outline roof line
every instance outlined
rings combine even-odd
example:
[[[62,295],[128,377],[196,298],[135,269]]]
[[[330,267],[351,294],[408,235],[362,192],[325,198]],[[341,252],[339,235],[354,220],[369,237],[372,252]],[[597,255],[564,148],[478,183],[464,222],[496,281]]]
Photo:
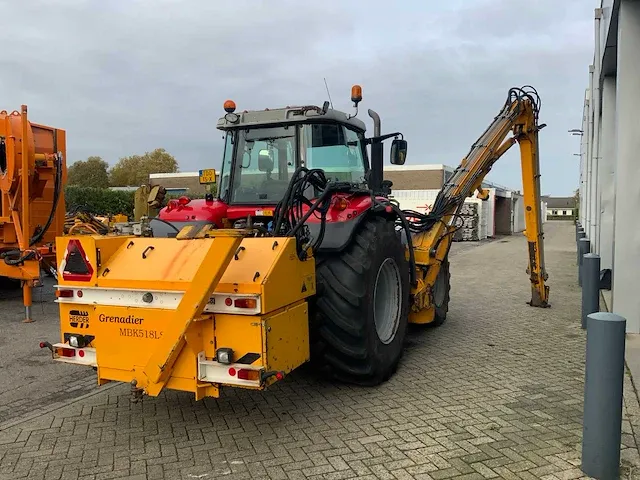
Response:
[[[453,172],[453,168],[443,164],[426,164],[408,165],[392,165],[386,166],[385,164],[384,171],[422,171],[445,170]]]
[[[195,177],[199,177],[199,172],[195,171],[196,172],[186,172],[164,173],[154,173],[149,175],[150,179],[173,178]]]

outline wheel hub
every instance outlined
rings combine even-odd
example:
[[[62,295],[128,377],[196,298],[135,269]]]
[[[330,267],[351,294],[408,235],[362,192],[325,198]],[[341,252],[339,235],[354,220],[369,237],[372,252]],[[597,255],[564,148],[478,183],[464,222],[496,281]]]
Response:
[[[386,258],[381,265],[376,276],[374,295],[374,320],[377,334],[381,342],[388,345],[395,337],[400,322],[402,298],[402,287],[400,271],[396,262],[391,258]]]

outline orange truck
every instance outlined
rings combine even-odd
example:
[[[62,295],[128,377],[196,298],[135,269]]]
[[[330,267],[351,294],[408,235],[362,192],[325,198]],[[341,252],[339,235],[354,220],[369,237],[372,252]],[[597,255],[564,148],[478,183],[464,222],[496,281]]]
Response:
[[[21,111],[0,111],[0,276],[18,280],[22,283],[25,312],[24,322],[31,322],[32,287],[40,278],[41,264],[55,265],[54,238],[63,234],[65,216],[64,185],[66,181],[66,138],[64,130],[33,123],[28,120],[27,106],[22,104]],[[50,267],[50,271],[54,272],[56,268]]]

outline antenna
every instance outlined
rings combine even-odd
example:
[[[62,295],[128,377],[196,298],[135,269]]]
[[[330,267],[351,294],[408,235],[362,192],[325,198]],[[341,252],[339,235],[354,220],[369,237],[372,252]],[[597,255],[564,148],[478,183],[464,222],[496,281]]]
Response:
[[[327,93],[330,103],[332,110],[333,108],[332,100],[331,98],[328,86],[326,79],[325,77],[324,80],[324,81]]]

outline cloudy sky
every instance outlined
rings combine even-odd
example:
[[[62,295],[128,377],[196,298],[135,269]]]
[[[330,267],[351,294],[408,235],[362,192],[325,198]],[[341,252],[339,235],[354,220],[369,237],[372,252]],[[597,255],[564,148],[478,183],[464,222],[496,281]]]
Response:
[[[409,143],[408,164],[439,163],[456,166],[501,107],[510,86],[534,85],[542,98],[541,121],[549,126],[540,133],[543,194],[568,195],[577,187],[579,138],[570,136],[566,130],[580,126],[584,91],[593,50],[593,2],[580,0],[515,2],[511,0],[405,0],[396,2],[363,0],[304,2],[289,0],[219,2],[210,0],[0,0],[4,20],[0,35],[4,47],[0,55],[0,109],[14,110],[28,103],[32,121],[67,129],[69,162],[97,154],[113,165],[119,157],[163,147],[177,158],[182,172],[220,165],[222,141],[215,125],[225,98],[234,99],[240,109],[257,109],[295,104],[321,104],[327,98],[323,78],[327,78],[335,108],[350,109],[350,88],[355,82],[363,86],[363,112],[372,107],[381,114],[383,131],[402,131]],[[518,151],[516,147],[496,164],[488,179],[518,189],[521,185]],[[372,128],[366,112],[362,117]]]

